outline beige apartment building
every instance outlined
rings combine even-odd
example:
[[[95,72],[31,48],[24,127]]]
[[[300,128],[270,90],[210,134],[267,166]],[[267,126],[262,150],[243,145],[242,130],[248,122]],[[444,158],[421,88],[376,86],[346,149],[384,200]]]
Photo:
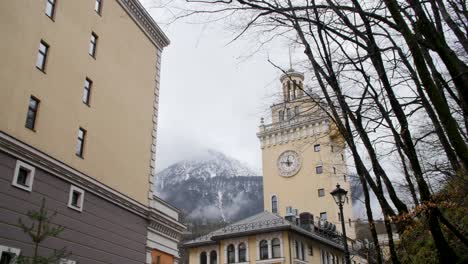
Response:
[[[162,50],[170,41],[137,0],[17,0],[0,2],[0,32],[2,36],[0,71],[0,253],[3,263],[13,263],[16,254],[31,255],[33,245],[16,225],[18,218],[25,217],[26,211],[37,209],[43,196],[48,207],[57,211],[57,222],[66,228],[58,239],[46,241],[41,250],[46,253],[65,245],[73,254],[66,263],[157,263],[173,263],[178,261],[177,243],[184,228],[178,221],[178,211],[154,195],[152,186],[154,178],[160,71]]]

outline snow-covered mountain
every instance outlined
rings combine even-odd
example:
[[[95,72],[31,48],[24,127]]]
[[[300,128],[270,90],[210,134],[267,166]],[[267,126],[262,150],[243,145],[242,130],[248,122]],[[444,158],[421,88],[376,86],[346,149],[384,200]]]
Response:
[[[211,150],[206,150],[190,159],[178,162],[170,166],[157,174],[157,189],[163,189],[166,184],[172,185],[179,182],[194,178],[203,179],[213,178],[218,176],[228,178],[238,176],[258,176],[258,174],[239,161],[228,157],[219,151]]]
[[[209,150],[202,155],[173,164],[156,175],[156,190],[161,197],[170,203],[182,210],[183,214],[192,219],[197,220],[212,220],[230,222],[263,210],[263,190],[262,177],[255,176],[258,174],[237,160],[228,157],[220,152]]]

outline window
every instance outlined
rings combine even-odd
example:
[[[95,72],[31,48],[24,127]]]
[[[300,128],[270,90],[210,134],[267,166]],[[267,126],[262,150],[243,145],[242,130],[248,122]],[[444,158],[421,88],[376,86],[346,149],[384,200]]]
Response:
[[[27,191],[31,191],[33,183],[35,171],[34,167],[19,160],[17,160],[13,178],[12,185],[19,188]]]
[[[333,167],[333,173],[336,174],[336,167]]]
[[[282,110],[281,110],[278,112],[279,118],[280,123],[282,121],[284,121],[284,111]]]
[[[84,146],[86,134],[86,130],[82,129],[84,128],[79,128],[77,142],[76,148],[76,152],[75,152],[77,156],[82,157],[83,157]]]
[[[46,61],[47,59],[48,54],[49,46],[45,41],[41,40],[40,43],[38,51],[38,54],[36,62],[36,67],[43,72],[45,72]]]
[[[278,213],[278,200],[276,195],[273,195],[271,199],[272,213],[278,214],[276,213]]]
[[[299,106],[295,106],[294,111],[295,116],[299,116]]]
[[[92,32],[91,37],[89,48],[89,55],[93,57],[94,59],[96,56],[96,49],[97,45],[98,37],[94,32]]]
[[[16,263],[17,256],[19,256],[21,250],[17,248],[8,247],[6,246],[0,245],[0,263],[3,264],[11,264]]]
[[[207,254],[206,252],[202,252],[200,255],[200,264],[207,264]]]
[[[85,79],[83,98],[83,103],[84,103],[89,106],[91,90],[93,82],[88,78]]]
[[[321,197],[325,196],[325,192],[323,188],[319,189],[318,190],[318,196]]]
[[[338,212],[338,222],[341,222],[341,213]]]
[[[260,258],[261,260],[268,259],[268,242],[265,240],[261,240],[259,244],[259,248]]]
[[[214,250],[213,249],[210,253],[210,264],[217,264],[217,252]]]
[[[320,215],[320,219],[323,220],[327,220],[327,213],[325,212],[321,212]]]
[[[323,172],[323,167],[321,166],[317,166],[316,169],[316,174],[322,174]]]
[[[280,240],[278,238],[274,238],[272,241],[272,257],[275,258],[280,258],[281,256],[281,251]]]
[[[246,247],[245,243],[240,243],[238,247],[238,261],[241,262],[246,262]]]
[[[68,207],[81,212],[83,208],[84,194],[84,190],[72,185],[70,188],[69,198]]]
[[[287,120],[290,120],[292,117],[291,109],[289,108],[286,109],[287,115]]]
[[[314,147],[314,152],[319,152],[320,150],[320,144],[315,144]]]
[[[101,15],[102,9],[102,0],[95,0],[95,8],[94,8],[96,13],[100,15]]]
[[[235,248],[233,244],[229,244],[231,245],[228,245],[227,250],[227,262],[230,263],[235,263]]]
[[[54,19],[55,9],[55,4],[56,4],[55,0],[46,0],[46,5],[45,14],[50,18],[53,20]]]
[[[30,129],[34,131],[39,104],[40,103],[39,99],[38,99],[33,96],[31,96],[29,102],[26,120],[25,126]]]

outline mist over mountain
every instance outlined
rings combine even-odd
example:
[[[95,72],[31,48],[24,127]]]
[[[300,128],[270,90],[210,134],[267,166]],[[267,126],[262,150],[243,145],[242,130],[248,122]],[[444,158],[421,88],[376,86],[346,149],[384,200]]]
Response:
[[[161,197],[181,210],[186,217],[193,220],[199,220],[232,222],[256,213],[263,211],[263,187],[262,178],[255,172],[239,161],[229,157],[220,152],[212,150],[206,150],[201,154],[191,159],[178,162],[156,174],[156,190]]]

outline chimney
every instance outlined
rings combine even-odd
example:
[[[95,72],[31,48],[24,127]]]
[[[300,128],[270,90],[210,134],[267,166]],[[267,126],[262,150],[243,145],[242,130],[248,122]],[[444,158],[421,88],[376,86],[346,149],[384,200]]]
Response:
[[[301,228],[302,228],[308,231],[312,231],[312,227],[314,223],[313,216],[311,213],[307,212],[304,212],[299,215],[300,223]]]

